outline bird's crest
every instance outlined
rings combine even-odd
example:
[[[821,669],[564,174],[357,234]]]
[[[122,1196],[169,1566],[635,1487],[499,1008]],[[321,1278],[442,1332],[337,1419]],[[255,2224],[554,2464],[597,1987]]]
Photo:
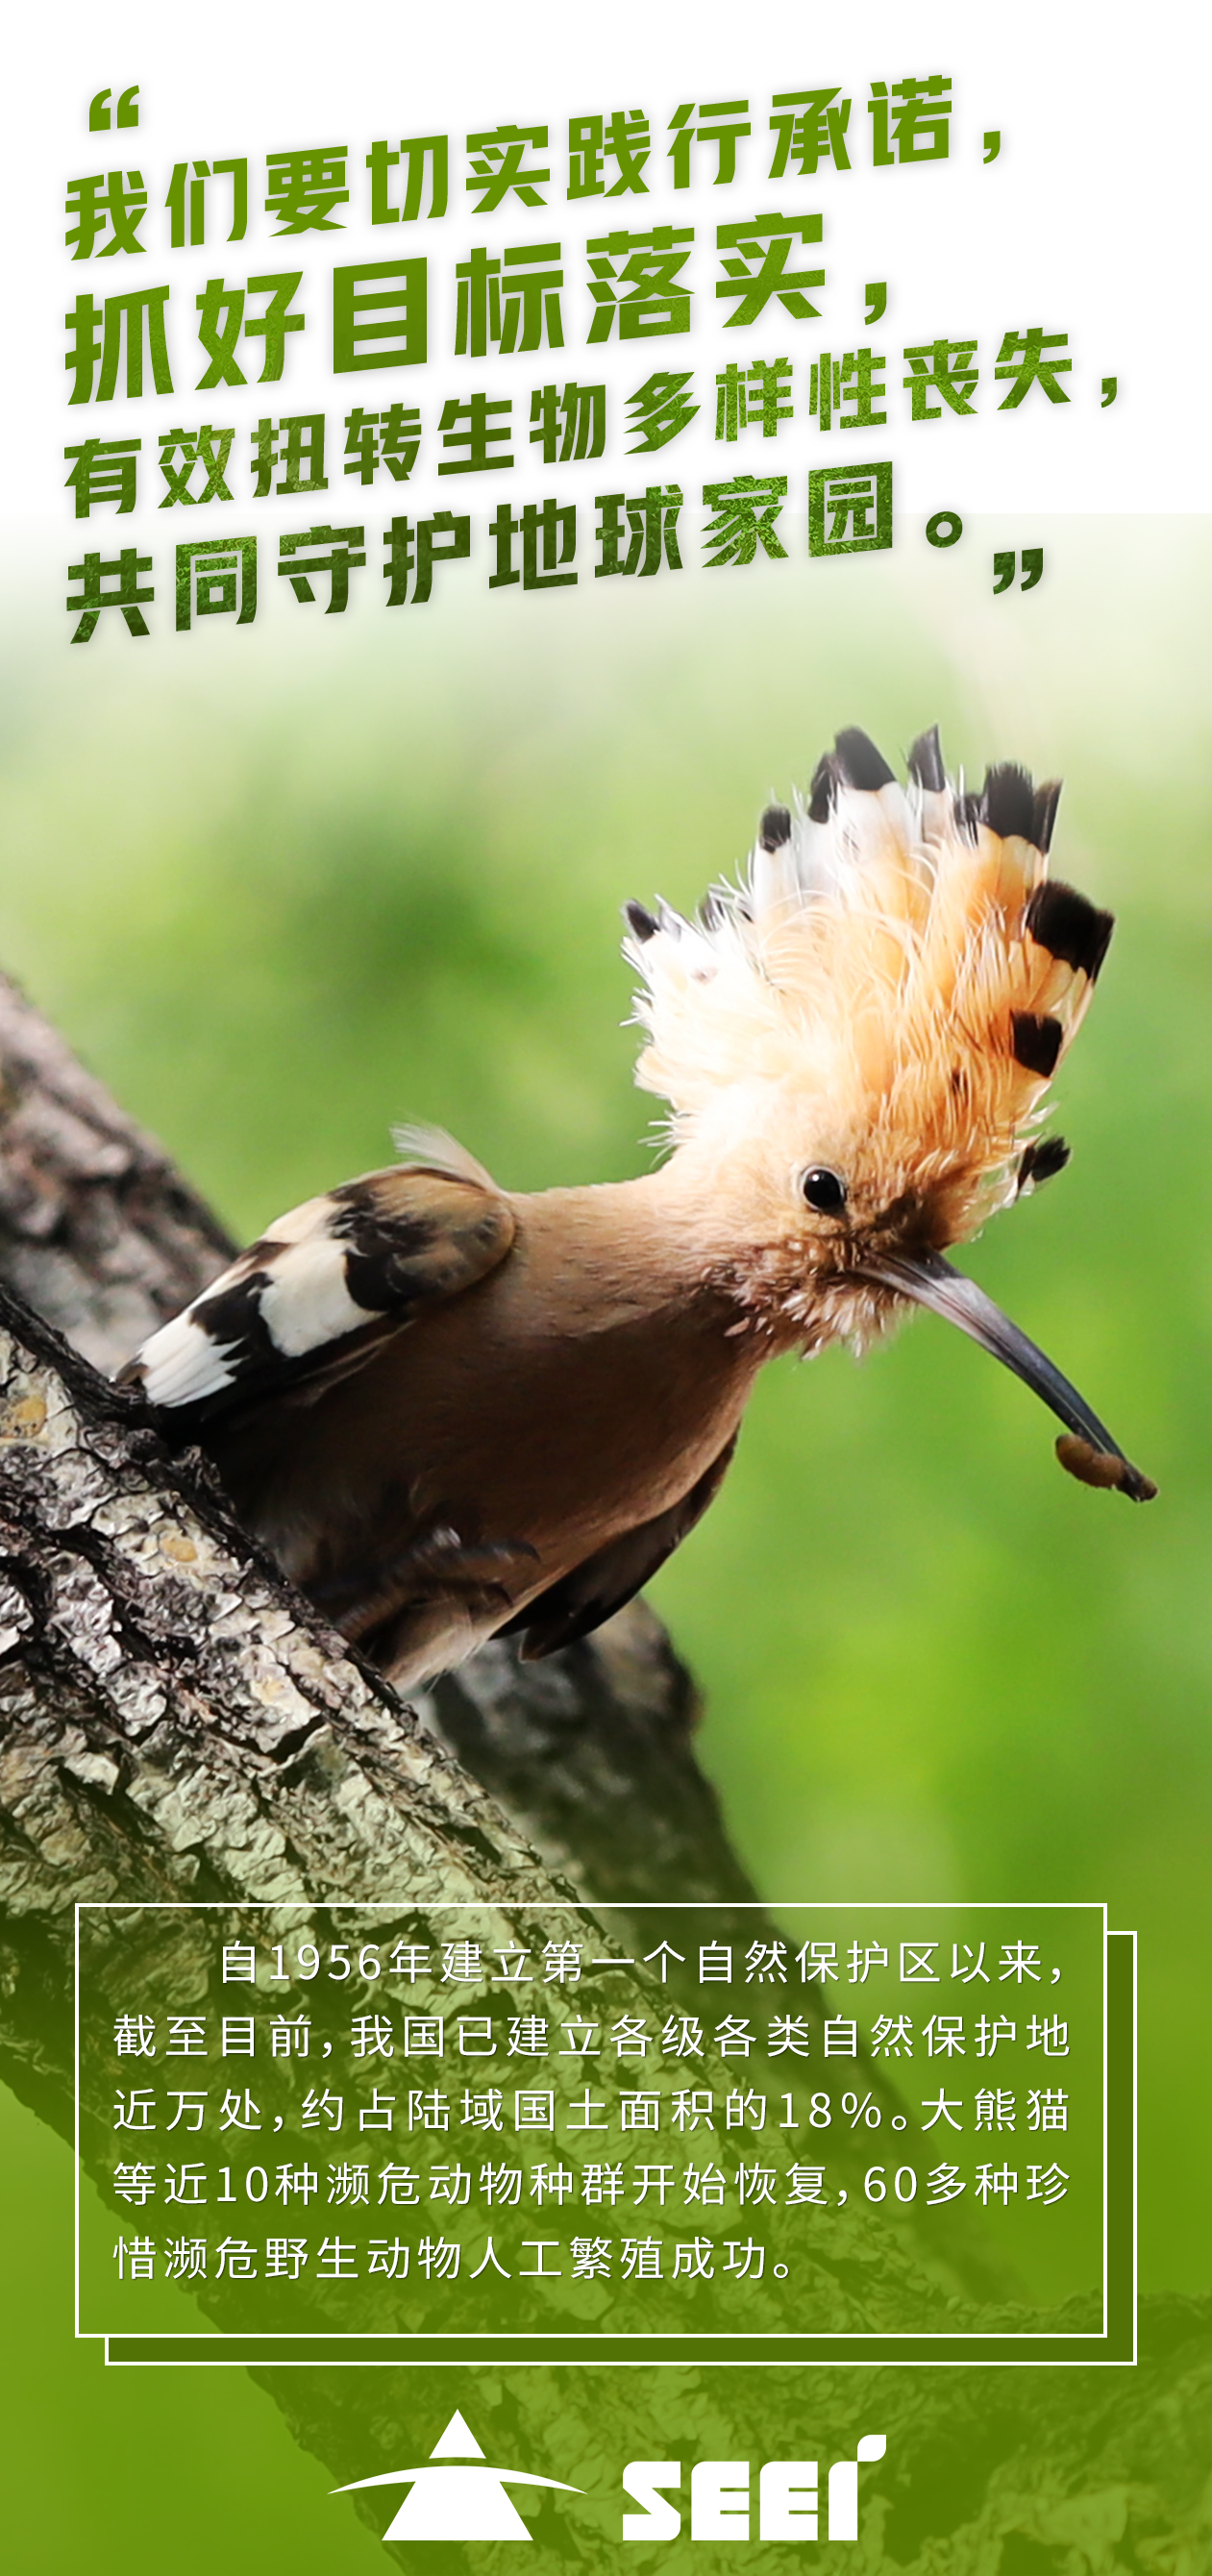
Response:
[[[765,812],[743,885],[712,890],[694,922],[631,904],[626,953],[645,979],[636,1014],[648,1033],[636,1080],[671,1103],[676,1141],[708,1124],[731,1087],[765,1081],[800,1098],[847,1102],[888,1169],[900,1169],[951,1200],[949,1239],[957,1240],[1031,1177],[1041,1178],[1064,1157],[1030,1142],[1046,1088],[1083,1015],[1111,933],[1112,918],[1046,872],[1059,789],[1008,763],[990,769],[978,795],[945,777],[936,728],[913,743],[904,790],[873,743],[852,728],[818,764],[808,802]]]

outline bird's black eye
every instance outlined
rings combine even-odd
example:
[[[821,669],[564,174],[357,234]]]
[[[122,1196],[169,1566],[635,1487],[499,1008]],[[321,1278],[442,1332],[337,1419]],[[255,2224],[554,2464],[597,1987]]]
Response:
[[[812,1167],[804,1173],[801,1183],[802,1194],[807,1204],[817,1212],[832,1215],[840,1214],[847,1202],[847,1185],[840,1175],[830,1167]]]

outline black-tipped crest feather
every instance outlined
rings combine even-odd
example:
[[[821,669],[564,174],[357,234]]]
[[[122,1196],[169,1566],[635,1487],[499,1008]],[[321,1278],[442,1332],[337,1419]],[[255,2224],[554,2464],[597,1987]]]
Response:
[[[1006,763],[993,766],[987,771],[981,798],[982,817],[989,828],[1003,838],[1017,837],[1033,842],[1035,819],[1035,799],[1033,782],[1029,774],[1018,764]]]
[[[849,727],[841,730],[835,738],[835,756],[840,774],[847,787],[863,792],[876,792],[894,782],[895,774],[878,748],[860,728]]]
[[[1057,959],[1088,975],[1094,982],[1104,961],[1114,925],[1114,915],[1098,909],[1070,885],[1056,879],[1038,886],[1030,898],[1023,921],[1030,936]]]
[[[1035,790],[1035,805],[1031,840],[1044,856],[1049,853],[1061,791],[1061,782],[1057,780],[1043,783]]]
[[[975,844],[982,818],[982,798],[974,792],[970,791],[955,797],[954,814],[956,828],[965,840]]]
[[[1071,1158],[1071,1148],[1063,1137],[1053,1136],[1034,1141],[1025,1148],[1018,1166],[1016,1185],[1016,1196],[1042,1185],[1066,1167]]]
[[[771,852],[785,845],[791,839],[792,825],[791,815],[787,807],[777,804],[772,804],[764,810],[759,827],[759,845],[765,852]]]
[[[1026,1070],[1044,1079],[1050,1079],[1058,1060],[1063,1039],[1061,1022],[1052,1016],[1016,1011],[1012,1016],[1012,1052],[1016,1061]]]
[[[940,741],[939,728],[936,724],[916,738],[908,753],[907,766],[910,777],[924,790],[931,793],[945,792],[946,779]]]
[[[809,819],[814,825],[826,825],[836,802],[838,783],[838,768],[833,753],[824,753],[818,762],[811,781],[809,809]]]

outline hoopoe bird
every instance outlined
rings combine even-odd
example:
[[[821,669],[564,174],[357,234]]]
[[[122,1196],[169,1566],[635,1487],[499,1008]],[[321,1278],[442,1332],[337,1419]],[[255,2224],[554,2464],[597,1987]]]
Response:
[[[868,737],[851,728],[817,766],[808,803],[766,810],[742,886],[714,888],[694,920],[630,903],[625,954],[642,979],[638,1082],[670,1104],[670,1152],[656,1170],[622,1183],[513,1194],[436,1130],[400,1130],[401,1160],[292,1209],[177,1317],[151,1335],[122,1373],[176,1437],[198,1442],[217,1467],[240,1518],[343,1632],[404,1687],[451,1667],[492,1634],[517,1634],[532,1658],[586,1635],[630,1599],[690,1532],[721,1486],[758,1370],[782,1353],[814,1354],[840,1340],[860,1354],[915,1304],[949,1319],[1027,1383],[1066,1427],[1057,1451],[1076,1477],[1146,1501],[1155,1491],[1052,1362],[943,1256],[997,1210],[1062,1169],[1068,1147],[1038,1133],[1046,1090],[1085,1013],[1112,929],[1112,917],[1045,872],[1059,789],[1000,764],[975,795],[946,780],[936,729],[913,743],[905,790]]]

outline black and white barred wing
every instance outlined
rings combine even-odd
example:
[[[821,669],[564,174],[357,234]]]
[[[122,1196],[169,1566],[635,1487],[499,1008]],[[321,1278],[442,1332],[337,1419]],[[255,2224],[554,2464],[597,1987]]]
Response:
[[[361,1176],[290,1211],[175,1318],[149,1337],[119,1375],[118,1383],[142,1388],[149,1403],[192,1431],[216,1416],[275,1399],[308,1400],[362,1364],[426,1310],[458,1295],[497,1266],[511,1248],[516,1224],[508,1202],[478,1165],[450,1146],[449,1160],[380,1170]]]

